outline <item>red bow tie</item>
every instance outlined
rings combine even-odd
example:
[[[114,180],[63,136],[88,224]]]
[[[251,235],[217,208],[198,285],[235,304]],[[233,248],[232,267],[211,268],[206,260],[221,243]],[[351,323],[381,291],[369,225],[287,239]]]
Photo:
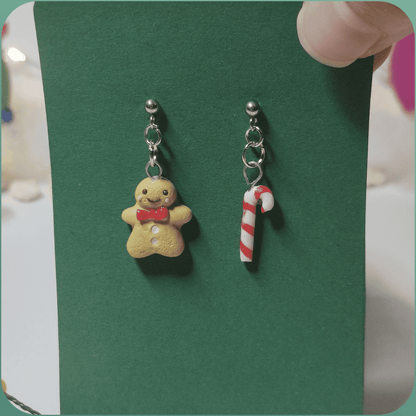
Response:
[[[142,210],[138,209],[136,214],[137,220],[141,221],[144,220],[162,220],[168,217],[168,210],[166,207],[162,207],[155,210],[145,211],[147,210]]]

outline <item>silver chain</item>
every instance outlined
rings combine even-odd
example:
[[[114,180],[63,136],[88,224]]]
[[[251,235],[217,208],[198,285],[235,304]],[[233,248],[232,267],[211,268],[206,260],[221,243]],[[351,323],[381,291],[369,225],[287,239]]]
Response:
[[[265,159],[266,151],[263,145],[264,138],[262,130],[257,125],[257,119],[254,117],[250,117],[250,126],[247,130],[245,134],[246,144],[242,154],[242,160],[244,164],[243,174],[247,184],[251,188],[257,184],[263,175],[263,171],[261,166]],[[247,150],[250,148],[260,148],[260,157],[257,162],[253,161],[247,161],[246,156]],[[253,169],[256,168],[259,170],[259,174],[257,178],[250,183],[247,173],[247,169]],[[250,140],[250,133],[252,133],[255,132],[258,136],[258,141]]]
[[[162,175],[163,171],[161,165],[157,162],[158,148],[162,140],[162,134],[159,127],[156,123],[154,114],[150,114],[150,121],[149,125],[145,128],[144,133],[144,137],[149,149],[150,154],[149,155],[149,161],[146,165],[145,170],[149,178],[160,179]],[[157,135],[157,140],[155,141],[149,139],[148,135],[150,130],[154,130]],[[159,175],[151,175],[149,171],[149,167],[154,167],[157,166],[159,170]]]

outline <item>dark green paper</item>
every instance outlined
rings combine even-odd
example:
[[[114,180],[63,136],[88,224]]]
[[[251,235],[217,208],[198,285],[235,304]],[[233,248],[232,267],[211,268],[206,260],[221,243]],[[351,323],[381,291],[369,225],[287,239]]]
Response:
[[[91,3],[39,2],[34,7],[44,84],[52,166],[59,320],[61,410],[63,414],[354,414],[362,413],[365,279],[364,272],[364,236],[367,135],[372,60],[360,60],[347,69],[330,69],[312,60],[298,44],[295,19],[301,3],[261,2],[165,2]],[[181,202],[193,209],[194,219],[182,229],[187,248],[179,258],[170,259],[156,255],[139,261],[129,257],[125,247],[131,229],[121,219],[121,211],[134,204],[134,188],[144,177],[149,154],[142,133],[149,121],[143,105],[148,98],[157,99],[165,112],[160,118],[164,138],[159,159],[166,177],[177,186]],[[267,154],[263,183],[272,189],[277,203],[273,211],[257,215],[255,261],[247,266],[239,261],[240,224],[245,186],[241,157],[250,120],[243,109],[248,100],[257,99],[263,111],[258,123],[264,131]]]

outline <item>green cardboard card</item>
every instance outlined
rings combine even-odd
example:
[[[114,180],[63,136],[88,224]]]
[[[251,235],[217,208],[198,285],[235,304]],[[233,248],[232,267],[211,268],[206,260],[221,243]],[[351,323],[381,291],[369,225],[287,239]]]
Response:
[[[39,2],[34,6],[46,102],[52,168],[59,320],[61,408],[63,414],[356,414],[362,413],[365,276],[364,271],[364,234],[367,136],[372,60],[361,60],[346,69],[327,68],[311,59],[300,46],[296,31],[296,18],[301,2]],[[142,134],[150,119],[143,106],[148,98],[157,99],[163,111],[158,116],[163,136],[157,159],[179,192],[179,201],[192,209],[194,218],[182,228],[186,249],[177,259],[155,255],[141,259],[130,258],[125,245],[132,229],[120,219],[123,210],[135,204],[134,188],[147,176],[144,169],[150,155]],[[276,206],[266,214],[257,213],[253,264],[241,263],[239,253],[240,227],[245,182],[241,157],[250,120],[244,110],[248,100],[257,100],[263,112],[257,121],[264,134],[266,156],[261,183],[273,190]],[[260,155],[251,149],[246,154],[251,161]]]

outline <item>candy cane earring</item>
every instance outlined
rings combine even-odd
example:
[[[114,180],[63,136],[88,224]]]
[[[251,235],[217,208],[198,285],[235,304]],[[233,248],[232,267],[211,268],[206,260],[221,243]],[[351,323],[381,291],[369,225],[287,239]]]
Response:
[[[162,167],[157,161],[158,147],[162,140],[162,134],[154,119],[159,108],[157,103],[153,100],[148,100],[145,105],[145,110],[150,116],[150,123],[144,131],[145,140],[150,152],[150,158],[145,168],[148,177],[140,182],[135,191],[135,205],[124,210],[122,214],[122,220],[132,226],[132,231],[127,243],[127,251],[133,258],[142,258],[154,254],[158,254],[168,257],[177,257],[184,251],[184,242],[180,230],[181,226],[192,219],[192,211],[184,205],[174,206],[177,194],[174,185],[168,180],[162,177]],[[149,139],[149,133],[152,129],[157,135],[156,141]],[[159,173],[153,176],[148,172],[150,167],[157,168]]]
[[[241,224],[240,253],[240,258],[242,262],[252,262],[253,254],[254,237],[256,213],[256,206],[261,203],[262,206],[261,211],[263,213],[272,209],[274,205],[274,198],[270,189],[265,186],[256,186],[264,174],[261,166],[265,159],[265,149],[263,145],[264,138],[262,130],[256,125],[257,121],[256,117],[260,110],[258,104],[253,101],[249,101],[246,106],[246,112],[250,117],[250,126],[245,135],[246,143],[242,156],[242,160],[244,164],[243,174],[249,189],[245,192],[243,202],[243,214]],[[246,153],[249,148],[260,148],[260,157],[258,161],[247,161],[246,157]],[[255,180],[250,183],[247,173],[247,169],[253,169],[255,168],[259,169],[259,174]],[[258,136],[258,141],[250,140],[250,132],[256,132]]]

